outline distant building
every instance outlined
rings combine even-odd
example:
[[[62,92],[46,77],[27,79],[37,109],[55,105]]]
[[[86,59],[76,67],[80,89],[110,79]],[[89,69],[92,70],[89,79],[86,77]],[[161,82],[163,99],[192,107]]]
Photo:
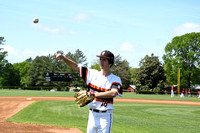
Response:
[[[197,91],[198,98],[200,98],[200,84],[196,84],[193,86]]]
[[[194,84],[196,85],[190,85],[195,89],[200,90],[200,84]]]
[[[134,92],[136,88],[136,86],[134,85],[129,85],[129,88],[128,86],[127,91]]]

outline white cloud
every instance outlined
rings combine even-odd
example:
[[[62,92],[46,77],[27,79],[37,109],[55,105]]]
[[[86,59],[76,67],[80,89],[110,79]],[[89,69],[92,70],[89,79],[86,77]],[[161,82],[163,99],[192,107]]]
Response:
[[[56,35],[61,34],[63,35],[64,34],[75,34],[76,32],[72,30],[66,30],[66,28],[62,27],[58,27],[54,28],[50,27],[49,26],[38,23],[39,24],[33,24],[33,27],[42,31],[45,32],[53,34],[58,34]]]
[[[67,32],[66,30],[67,34],[73,35],[71,34],[76,34],[76,32],[72,30],[67,30]]]
[[[15,48],[8,45],[3,45],[3,50],[9,52],[10,54],[11,52],[13,56],[17,56],[18,54],[18,53],[15,49]]]
[[[86,21],[84,20],[88,19],[89,16],[88,15],[84,13],[79,13],[81,14],[78,14],[74,17],[75,21],[81,22],[82,21]]]
[[[128,42],[124,43],[123,43],[120,48],[120,51],[125,52],[131,52],[135,51],[135,48],[136,46]]]
[[[183,35],[187,33],[196,32],[200,32],[200,25],[199,24],[191,23],[185,23],[175,28],[173,34],[175,36],[179,36]]]
[[[24,49],[22,50],[8,45],[4,45],[3,48],[5,49],[3,50],[8,52],[8,56],[5,58],[11,63],[16,63],[24,61],[29,58],[31,57],[33,59],[37,56],[42,56],[42,55],[46,56],[49,55],[49,52],[45,51],[38,50],[38,51],[28,49]]]

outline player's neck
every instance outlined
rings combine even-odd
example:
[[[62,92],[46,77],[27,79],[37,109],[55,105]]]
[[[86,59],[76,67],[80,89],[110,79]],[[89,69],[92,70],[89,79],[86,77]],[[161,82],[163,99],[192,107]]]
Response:
[[[104,77],[105,75],[105,77],[110,75],[111,73],[110,69],[101,69],[101,72]]]

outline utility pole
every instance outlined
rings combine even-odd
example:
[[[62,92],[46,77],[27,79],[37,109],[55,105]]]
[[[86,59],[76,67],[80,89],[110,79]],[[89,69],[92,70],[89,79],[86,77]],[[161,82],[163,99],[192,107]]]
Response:
[[[177,77],[177,82],[178,88],[177,86],[178,91],[178,95],[180,95],[180,68],[178,68]]]

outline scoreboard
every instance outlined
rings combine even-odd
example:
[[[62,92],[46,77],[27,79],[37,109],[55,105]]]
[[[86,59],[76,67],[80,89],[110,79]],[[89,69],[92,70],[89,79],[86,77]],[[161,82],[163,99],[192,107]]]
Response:
[[[71,82],[73,77],[72,74],[73,73],[45,73],[45,80],[48,81],[58,81]]]

